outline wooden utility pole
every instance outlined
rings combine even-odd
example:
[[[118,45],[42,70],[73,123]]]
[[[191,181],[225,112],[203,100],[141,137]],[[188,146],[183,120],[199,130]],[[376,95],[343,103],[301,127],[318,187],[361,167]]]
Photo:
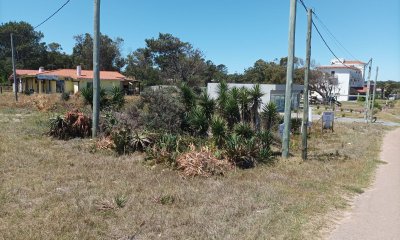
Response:
[[[372,62],[372,57],[369,62],[369,69],[367,83],[367,88],[365,104],[365,111],[364,118],[366,122],[367,123],[368,123],[369,115],[369,111],[370,107],[369,103],[371,102],[369,101],[370,95],[370,80],[371,76]]]
[[[100,72],[99,68],[100,52],[100,0],[94,0],[94,25],[93,48],[93,109],[92,132],[92,138],[96,138],[99,122],[100,100]]]
[[[12,59],[13,73],[14,86],[15,100],[18,101],[18,90],[16,73],[15,62],[14,45],[13,39],[13,35],[12,33],[10,34],[11,42]]]
[[[378,66],[376,69],[376,72],[374,84],[373,96],[372,101],[371,108],[370,121],[372,122],[373,115],[374,113],[373,114],[375,99],[376,91],[377,83],[379,68]]]
[[[313,15],[312,9],[308,9],[308,22],[307,31],[306,54],[306,63],[304,83],[303,104],[303,112],[302,135],[302,159],[305,160],[307,159],[307,138],[308,134],[309,116],[309,76],[311,57],[311,48],[312,26],[312,13]]]
[[[297,0],[290,0],[290,6],[289,29],[289,44],[288,49],[287,72],[286,80],[285,103],[284,127],[282,142],[282,158],[289,158],[289,150],[290,132],[291,110],[292,87],[293,77],[295,50],[295,36],[296,18],[296,14]]]

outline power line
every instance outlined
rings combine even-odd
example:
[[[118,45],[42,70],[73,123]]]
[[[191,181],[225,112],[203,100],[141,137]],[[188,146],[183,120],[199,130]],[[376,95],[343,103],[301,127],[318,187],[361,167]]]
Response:
[[[50,19],[55,15],[71,1],[69,0],[67,0],[64,4],[51,15],[42,22],[33,28],[35,29],[39,27],[49,20]]]
[[[317,32],[319,36],[322,40],[324,44],[335,58],[337,58],[335,59],[341,63],[341,64],[350,69],[354,69],[355,68],[347,65],[341,60],[339,58],[334,52],[325,39],[317,26],[313,20],[312,23]],[[306,13],[308,8],[305,4],[303,0],[299,0],[302,5],[306,11]],[[313,10],[313,14],[317,17],[315,13]]]

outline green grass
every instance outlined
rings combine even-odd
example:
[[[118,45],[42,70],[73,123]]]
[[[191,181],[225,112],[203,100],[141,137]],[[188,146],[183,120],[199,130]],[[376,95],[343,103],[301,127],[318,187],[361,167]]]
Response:
[[[1,238],[8,239],[114,239],[134,237],[146,239],[319,239],[322,231],[331,225],[330,212],[347,208],[349,197],[359,193],[370,184],[376,165],[384,128],[374,125],[336,124],[334,133],[321,133],[313,128],[309,144],[310,148],[310,160],[305,162],[296,157],[278,161],[273,166],[260,165],[253,169],[231,171],[223,177],[182,179],[178,172],[160,165],[149,166],[144,163],[142,155],[118,156],[93,151],[94,141],[77,139],[65,142],[52,139],[45,135],[49,114],[19,109],[0,109],[0,123],[2,127],[0,134],[0,226]],[[299,157],[300,139],[297,135],[292,140],[292,153]]]

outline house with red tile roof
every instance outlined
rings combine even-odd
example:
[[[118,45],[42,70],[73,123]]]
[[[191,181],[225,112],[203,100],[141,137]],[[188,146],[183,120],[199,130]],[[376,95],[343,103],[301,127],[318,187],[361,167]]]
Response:
[[[82,70],[80,66],[75,69],[62,69],[45,71],[42,67],[37,70],[16,69],[16,72],[19,92],[50,93],[64,93],[64,92],[72,94],[76,93],[83,88],[92,87],[93,79],[93,70]],[[138,80],[128,78],[117,71],[100,71],[100,83],[101,87],[107,90],[111,90],[114,86],[124,90],[128,94],[132,94],[139,93],[140,83]],[[10,81],[13,77],[11,74]]]

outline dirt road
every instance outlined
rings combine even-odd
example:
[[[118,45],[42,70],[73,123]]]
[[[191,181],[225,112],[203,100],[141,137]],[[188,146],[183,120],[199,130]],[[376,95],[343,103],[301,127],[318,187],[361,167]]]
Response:
[[[381,165],[377,171],[376,179],[371,188],[361,195],[355,200],[354,207],[349,213],[346,218],[341,221],[336,229],[332,233],[329,239],[335,240],[358,239],[367,240],[371,239],[388,240],[400,239],[400,127],[394,131],[389,132],[384,139],[381,156],[381,160],[388,163]]]

